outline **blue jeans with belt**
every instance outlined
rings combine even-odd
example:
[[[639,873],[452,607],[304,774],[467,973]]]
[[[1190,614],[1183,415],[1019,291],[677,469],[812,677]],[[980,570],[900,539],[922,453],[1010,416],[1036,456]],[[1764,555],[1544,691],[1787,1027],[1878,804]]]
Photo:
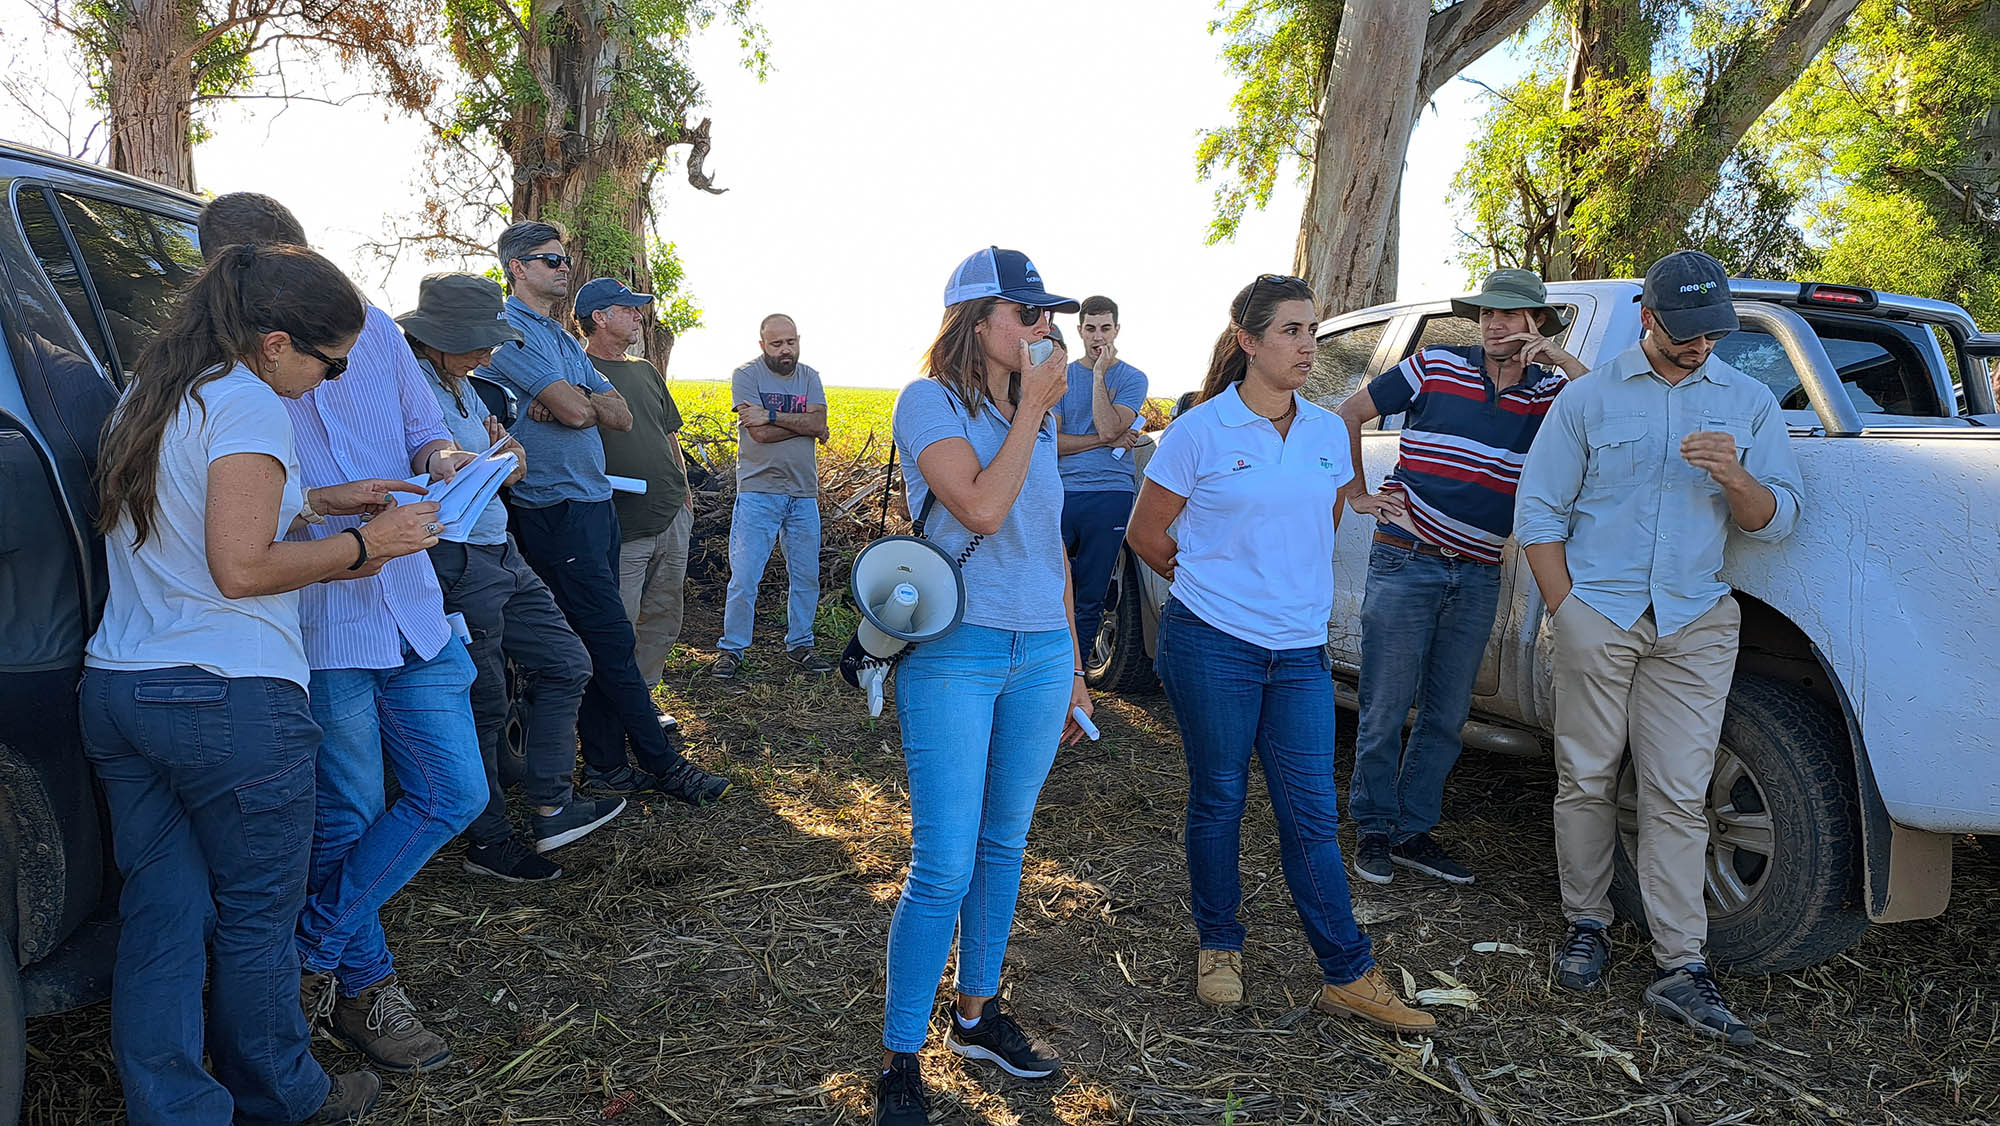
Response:
[[[488,803],[488,788],[469,700],[475,667],[462,642],[455,636],[428,662],[406,651],[406,663],[396,668],[317,670],[311,674],[311,712],[325,734],[318,762],[318,805],[311,850],[310,895],[298,923],[301,958],[306,970],[335,972],[344,995],[354,996],[393,973],[393,964],[378,911],[446,842],[468,827]],[[393,807],[385,808],[383,760],[385,751],[403,792]]]
[[[329,1091],[329,1078],[313,1058],[299,998],[299,963],[291,936],[306,893],[308,847],[312,838],[315,784],[313,759],[321,738],[300,685],[274,678],[225,678],[192,666],[142,671],[85,670],[80,691],[85,750],[103,787],[123,887],[112,1005],[112,1044],[134,1126],[299,1122],[319,1108]],[[204,1046],[214,1062],[213,1076],[203,1068]],[[204,980],[210,985],[204,1022]]]
[[[1398,843],[1436,828],[1441,818],[1443,786],[1462,750],[1459,734],[1469,714],[1472,689],[1494,624],[1499,594],[1499,567],[1464,557],[1442,558],[1379,542],[1372,544],[1362,614],[1362,667],[1359,685],[1360,713],[1348,811],[1360,834],[1389,836]],[[1405,748],[1403,734],[1414,701],[1416,713]]]
[[[1249,756],[1254,748],[1262,764],[1278,827],[1282,868],[1296,908],[1327,984],[1349,984],[1373,967],[1370,942],[1356,925],[1336,833],[1338,818],[1334,777],[1335,711],[1330,672],[1323,646],[1273,651],[1216,629],[1174,598],[1162,614],[1155,667],[1180,726],[1189,773],[1185,836],[1193,914],[1200,948],[1241,952],[1246,933],[1237,916],[1241,900],[1239,865],[1241,821],[1247,795]]]
[[[890,1051],[915,1053],[923,1047],[940,977],[951,951],[954,928],[958,937],[958,992],[974,997],[996,994],[1020,885],[1024,845],[1039,792],[1056,755],[1073,688],[1071,635],[1067,629],[1024,633],[963,624],[945,638],[915,646],[898,666],[895,697],[909,786],[912,822],[912,866],[888,932],[884,1044]]]

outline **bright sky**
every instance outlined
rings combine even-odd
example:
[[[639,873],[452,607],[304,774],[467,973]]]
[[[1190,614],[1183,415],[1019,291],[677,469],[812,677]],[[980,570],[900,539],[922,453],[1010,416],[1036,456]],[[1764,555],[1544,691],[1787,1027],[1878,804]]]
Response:
[[[715,380],[756,354],[756,325],[766,312],[790,312],[801,328],[803,357],[832,385],[895,386],[910,380],[940,321],[943,283],[962,257],[989,243],[1027,251],[1053,292],[1078,299],[1101,292],[1121,304],[1121,355],[1150,373],[1154,394],[1173,394],[1197,384],[1233,293],[1259,272],[1289,272],[1303,189],[1283,184],[1264,213],[1248,216],[1234,244],[1203,246],[1213,187],[1195,180],[1193,152],[1199,130],[1224,123],[1234,84],[1206,27],[1218,8],[1209,0],[1024,0],[1001,6],[886,0],[761,0],[776,69],[762,84],[741,67],[735,37],[722,28],[697,43],[694,68],[707,84],[715,145],[706,166],[727,195],[705,195],[664,173],[662,232],[678,245],[707,325],[676,344],[670,377]],[[413,208],[424,129],[365,100],[335,106],[250,100],[222,109],[194,160],[203,191],[256,190],[281,198],[376,302],[397,313],[413,304],[417,279],[431,270],[490,264],[405,262],[392,272],[364,244]],[[1420,117],[1405,178],[1400,296],[1443,294],[1463,287],[1445,195],[1481,107],[1478,87],[1458,80]],[[52,88],[74,84],[37,31],[24,0],[0,0],[0,24],[14,54],[50,67]],[[19,105],[0,98],[0,136],[61,148]],[[1521,67],[1503,48],[1469,73],[1497,86]],[[1074,317],[1058,322],[1073,340]]]

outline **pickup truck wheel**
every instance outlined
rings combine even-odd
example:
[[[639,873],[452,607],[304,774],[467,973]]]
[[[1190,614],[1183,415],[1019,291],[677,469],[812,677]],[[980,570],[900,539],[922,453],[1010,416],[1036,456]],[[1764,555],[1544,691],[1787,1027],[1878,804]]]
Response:
[[[1157,687],[1157,677],[1152,664],[1144,650],[1143,627],[1140,617],[1142,589],[1130,551],[1121,550],[1118,564],[1114,569],[1099,630],[1084,663],[1086,683],[1093,690],[1127,695],[1150,691]]]
[[[1842,731],[1823,705],[1797,688],[1761,678],[1738,676],[1729,697],[1709,793],[1710,842],[1706,885],[1709,920],[1708,956],[1716,963],[1746,973],[1780,972],[1818,964],[1854,944],[1868,924],[1858,899],[1860,830],[1855,778]],[[1619,784],[1620,843],[1614,862],[1613,906],[1620,917],[1646,927],[1633,861],[1637,822],[1636,774],[1628,757]]]
[[[25,1071],[26,1013],[24,993],[11,944],[0,942],[0,1126],[12,1126],[17,1122],[25,1088]]]

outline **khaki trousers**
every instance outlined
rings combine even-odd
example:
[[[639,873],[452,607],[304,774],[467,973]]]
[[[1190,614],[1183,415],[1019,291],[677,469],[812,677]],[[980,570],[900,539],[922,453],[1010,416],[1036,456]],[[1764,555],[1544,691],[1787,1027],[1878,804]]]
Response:
[[[1618,830],[1617,781],[1628,743],[1637,776],[1637,849],[1633,858],[1658,964],[1667,970],[1702,959],[1708,921],[1704,895],[1708,838],[1707,795],[1738,646],[1741,610],[1731,596],[1676,633],[1661,638],[1650,611],[1625,631],[1572,594],[1553,617],[1555,754],[1558,776],[1554,821],[1564,912],[1567,920],[1613,921],[1609,897]]]
[[[663,680],[664,664],[678,638],[684,619],[684,589],[692,521],[690,510],[683,505],[663,532],[624,541],[621,547],[619,583],[622,603],[635,631],[635,665],[650,690]]]

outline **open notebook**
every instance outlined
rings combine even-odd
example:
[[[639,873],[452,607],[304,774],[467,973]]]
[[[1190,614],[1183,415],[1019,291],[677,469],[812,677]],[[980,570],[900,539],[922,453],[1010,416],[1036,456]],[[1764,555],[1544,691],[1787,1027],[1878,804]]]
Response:
[[[498,447],[509,439],[504,437],[474,460],[459,468],[453,477],[447,481],[429,484],[428,474],[410,478],[411,483],[429,487],[424,499],[439,504],[438,521],[442,527],[439,539],[462,543],[482,511],[494,500],[508,475],[513,471],[517,459],[512,452],[499,452]]]

